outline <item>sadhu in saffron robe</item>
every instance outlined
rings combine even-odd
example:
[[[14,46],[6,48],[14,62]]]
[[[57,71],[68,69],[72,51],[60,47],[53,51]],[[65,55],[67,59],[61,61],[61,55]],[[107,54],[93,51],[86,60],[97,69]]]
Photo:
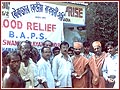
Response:
[[[92,84],[93,88],[105,88],[105,79],[103,78],[102,71],[102,67],[105,59],[107,55],[105,52],[101,52],[103,53],[98,57],[96,59],[96,55],[95,55],[90,58],[89,65],[93,75],[92,76]]]
[[[85,70],[86,66],[88,63],[88,59],[83,56],[80,55],[79,57],[73,57],[73,63],[74,69],[78,76],[80,76]],[[81,79],[74,78],[72,79],[73,83],[72,81],[73,85],[73,88],[87,88],[87,80],[86,75],[88,74],[84,74]]]

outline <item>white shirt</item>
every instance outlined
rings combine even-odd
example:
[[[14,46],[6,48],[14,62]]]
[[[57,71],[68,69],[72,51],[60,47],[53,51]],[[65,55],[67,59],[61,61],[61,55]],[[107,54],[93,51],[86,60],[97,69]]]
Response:
[[[37,62],[38,68],[39,77],[44,77],[47,82],[48,87],[51,88],[55,88],[55,85],[53,76],[51,70],[51,65],[49,60],[47,61],[43,59],[43,57],[41,57],[41,59]]]
[[[72,87],[72,83],[71,76],[72,71],[74,70],[72,61],[70,57],[71,56],[68,56],[68,60],[65,60],[62,54],[60,52],[60,54],[54,57],[52,65],[52,71],[54,78],[55,79],[59,81],[60,81],[60,86],[58,87]]]
[[[115,54],[115,55],[111,57],[109,54],[108,57],[106,57],[104,62],[102,70],[103,72],[103,76],[107,81],[108,76],[113,75],[115,75],[116,76],[115,81],[115,83],[118,83],[119,77],[119,61],[118,54]]]

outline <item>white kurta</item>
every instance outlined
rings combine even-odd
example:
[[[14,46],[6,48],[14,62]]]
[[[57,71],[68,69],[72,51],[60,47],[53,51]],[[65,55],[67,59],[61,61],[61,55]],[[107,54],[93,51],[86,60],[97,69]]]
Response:
[[[46,79],[48,87],[51,88],[55,88],[55,85],[53,76],[51,70],[51,65],[48,59],[48,61],[44,60],[41,56],[41,59],[37,62],[38,68],[39,77],[44,77]]]
[[[73,64],[71,59],[68,55],[68,60],[65,60],[62,54],[60,52],[60,54],[54,57],[52,65],[52,71],[54,78],[55,79],[59,81],[60,81],[60,86],[58,87],[72,87],[72,85],[71,74],[74,69],[73,68]]]
[[[31,62],[33,61],[30,59],[29,58],[29,63],[27,67],[26,68],[23,62],[22,61],[20,67],[19,72],[21,75],[22,79],[26,81],[26,80],[30,80],[31,81],[27,81],[26,84],[26,88],[34,88],[34,66]]]
[[[40,87],[38,80],[39,77],[40,79],[38,72],[38,67],[37,63],[34,63],[31,59],[30,62],[32,65],[34,70],[33,74],[34,72],[34,74],[33,82],[34,86],[38,86],[34,88],[36,88]]]

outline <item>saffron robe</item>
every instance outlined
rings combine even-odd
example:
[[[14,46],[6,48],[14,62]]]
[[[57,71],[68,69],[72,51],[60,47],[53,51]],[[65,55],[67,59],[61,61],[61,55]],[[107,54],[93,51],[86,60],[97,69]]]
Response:
[[[105,88],[105,80],[102,74],[102,67],[105,59],[107,55],[105,52],[101,52],[103,53],[98,57],[97,56],[97,59],[95,55],[91,57],[89,61],[89,65],[93,75],[92,78],[92,84],[93,88]]]
[[[74,69],[78,76],[79,75],[80,76],[85,70],[86,66],[88,63],[88,59],[83,56],[80,55],[79,57],[75,57],[75,56],[71,59],[73,59],[73,63]],[[73,83],[73,88],[87,88],[87,81],[86,76],[88,74],[86,74],[84,75],[83,75],[81,79],[74,78],[72,79]]]

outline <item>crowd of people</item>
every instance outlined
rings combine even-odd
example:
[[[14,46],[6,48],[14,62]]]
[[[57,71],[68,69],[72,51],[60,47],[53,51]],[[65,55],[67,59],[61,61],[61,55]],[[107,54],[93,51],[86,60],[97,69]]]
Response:
[[[102,49],[102,45],[100,41],[95,41],[91,43],[87,41],[83,42],[75,42],[74,41],[73,46],[70,47],[68,42],[65,41],[61,42],[60,46],[58,47],[53,47],[53,43],[49,40],[44,41],[40,52],[38,52],[37,48],[36,48],[32,46],[30,41],[26,40],[18,43],[17,50],[11,52],[5,51],[2,52],[2,88],[119,88],[119,62],[118,51],[117,47],[113,41],[110,41],[105,44],[105,47],[107,51],[103,51]],[[93,52],[90,51],[91,47],[89,46],[92,46],[93,50]]]

